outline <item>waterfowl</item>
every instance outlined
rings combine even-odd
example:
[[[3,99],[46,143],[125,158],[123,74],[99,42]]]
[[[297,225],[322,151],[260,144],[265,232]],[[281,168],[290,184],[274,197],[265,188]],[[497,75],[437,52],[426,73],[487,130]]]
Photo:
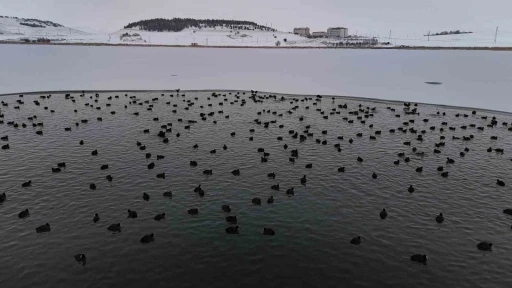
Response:
[[[211,154],[215,154],[216,153],[216,149],[214,149],[210,151]]]
[[[312,164],[310,163],[308,164],[307,165],[306,163],[305,168],[310,169],[312,168]]]
[[[187,214],[194,215],[198,215],[198,211],[199,212],[197,208],[192,208],[187,211],[189,213]]]
[[[378,175],[374,172],[372,175],[373,180],[374,179],[377,179]]]
[[[267,176],[268,177],[274,179],[275,179],[276,175],[273,171],[272,173],[268,173]]]
[[[116,223],[118,224],[112,224],[106,229],[112,232],[121,232],[121,227],[120,223]]]
[[[362,158],[358,156],[357,159],[358,162],[363,162],[363,159]]]
[[[223,146],[223,150],[227,150],[227,146],[224,144]]]
[[[404,158],[404,162],[406,163],[409,163],[410,162],[410,158],[409,157],[405,157],[407,158]]]
[[[154,218],[155,221],[160,221],[164,219],[165,219],[165,213],[160,213],[162,214],[157,214]]]
[[[442,177],[447,178],[449,176],[449,172],[442,172],[441,175]]]
[[[222,205],[221,208],[223,212],[227,212],[227,213],[231,212],[231,207],[228,205]]]
[[[165,158],[165,156],[161,155],[157,155],[157,158],[155,159],[160,160]]]
[[[353,237],[355,238],[351,239],[350,244],[356,245],[360,245],[361,243],[361,238],[360,236],[356,236],[358,237]]]
[[[417,167],[415,171],[419,173],[423,172],[423,167]]]
[[[146,159],[150,159],[152,155],[151,153],[146,153],[145,156]]]
[[[261,199],[257,197],[256,197],[252,199],[252,203],[256,205],[261,205]]]
[[[273,235],[275,235],[275,231],[273,229],[269,228],[263,228],[263,235],[275,236]]]
[[[165,179],[165,173],[160,173],[156,175],[156,178],[163,179]]]
[[[190,166],[195,167],[199,164],[195,161],[190,161]]]
[[[446,163],[450,164],[454,164],[455,162],[455,160],[448,157],[447,156],[447,160]]]
[[[142,198],[144,199],[142,200],[149,201],[150,197],[147,193],[144,192]]]
[[[59,168],[51,168],[52,172],[55,173],[61,172],[61,169]]]
[[[436,221],[437,223],[441,223],[445,220],[444,219],[443,213],[441,213],[437,216],[436,217]]]
[[[271,196],[267,199],[267,203],[270,204],[274,203],[274,199],[273,196]]]
[[[213,173],[214,172],[210,169],[211,170],[203,170],[203,174],[208,175],[212,175]]]
[[[66,167],[66,163],[64,162],[60,162],[62,163],[57,163],[57,167],[61,168],[65,168]]]
[[[29,211],[30,210],[26,209],[22,211],[18,214],[18,217],[21,219],[23,219],[29,216],[30,214],[29,215]]]
[[[410,257],[410,260],[416,262],[421,263],[425,265],[426,265],[427,261],[427,255],[415,254]]]
[[[51,231],[50,224],[46,223],[45,225],[42,225],[36,228],[36,233],[40,233],[49,232]]]
[[[107,175],[106,178],[107,181],[112,182],[113,181],[113,177],[111,175]]]
[[[415,190],[413,186],[411,184],[408,189],[408,192],[413,193]]]
[[[155,240],[154,235],[154,233],[153,233],[146,235],[141,238],[140,243],[146,244],[152,242],[156,241]]]
[[[339,167],[338,170],[338,172],[345,172],[345,167]]]
[[[84,141],[82,140],[80,140],[79,145],[84,145]]]
[[[393,162],[395,165],[399,165],[400,164],[400,160],[397,160]]]
[[[237,216],[228,216],[227,215],[226,220],[228,223],[237,224]]]
[[[236,226],[227,227],[225,230],[227,234],[239,234],[239,227],[238,225]]]
[[[94,183],[91,183],[89,187],[91,190],[96,190],[97,187],[96,186]]]
[[[232,171],[232,174],[235,176],[240,176],[240,170],[238,169],[236,169]]]
[[[198,144],[195,144],[193,147],[194,149],[198,149],[199,145],[198,147]]]
[[[86,257],[85,254],[78,254],[74,255],[74,257],[75,260],[83,265],[85,265],[86,261]]]
[[[503,212],[504,214],[511,215],[512,217],[512,209],[508,208],[509,209],[504,209]]]
[[[91,152],[92,157],[93,156],[97,156],[98,154],[98,152],[99,151],[95,150]]]
[[[304,175],[301,179],[301,184],[304,185],[306,184],[307,180],[306,179],[306,175]]]
[[[109,166],[105,164],[100,167],[101,170],[105,170],[109,168]]]
[[[494,244],[487,242],[481,242],[477,244],[477,246],[478,250],[485,251],[491,251],[492,249],[492,245]]]
[[[294,188],[293,187],[288,189],[287,188],[286,194],[292,196],[294,195]]]
[[[137,218],[137,212],[135,211],[129,210],[128,208],[127,213],[128,211],[128,217],[126,218]]]
[[[31,181],[29,181],[22,183],[21,187],[22,186],[23,187],[30,187],[31,185]]]
[[[166,191],[168,192],[163,192],[163,196],[166,197],[172,198],[172,191]]]
[[[279,184],[274,184],[276,185],[272,185],[271,188],[273,190],[279,191]]]
[[[386,219],[388,214],[387,213],[386,209],[383,209],[380,213],[380,217],[382,220]]]
[[[505,186],[505,182],[499,179],[497,179],[497,185],[499,186],[503,186],[501,187]]]
[[[487,150],[487,152],[492,152],[493,151],[492,147],[489,147]]]

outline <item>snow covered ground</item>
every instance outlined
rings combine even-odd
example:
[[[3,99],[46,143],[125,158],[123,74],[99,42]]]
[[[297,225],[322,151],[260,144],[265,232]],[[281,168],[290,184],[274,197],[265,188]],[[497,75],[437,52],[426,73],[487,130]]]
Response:
[[[0,45],[0,55],[4,55],[0,67],[0,93],[13,93],[35,91],[74,90],[167,90],[179,88],[188,90],[211,89],[259,90],[278,93],[340,95],[473,107],[512,112],[512,99],[509,95],[512,84],[512,53],[491,51],[409,50],[259,49],[205,49],[160,47],[156,48],[103,46],[10,45]],[[427,81],[442,81],[443,85],[427,85]]]

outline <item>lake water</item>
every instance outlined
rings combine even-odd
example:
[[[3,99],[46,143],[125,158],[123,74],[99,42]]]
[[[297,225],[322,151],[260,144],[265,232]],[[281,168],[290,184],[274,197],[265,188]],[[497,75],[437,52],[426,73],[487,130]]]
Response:
[[[202,89],[237,89],[267,91],[274,93],[341,95],[468,107],[512,112],[512,97],[508,96],[512,86],[512,53],[491,51],[434,51],[287,49],[228,49],[182,48],[110,47],[23,45],[0,45],[0,93],[17,93],[29,91],[96,90],[168,90],[180,88],[189,90]],[[424,82],[442,82],[442,85],[429,85]]]
[[[512,133],[501,122],[512,122],[511,114],[479,112],[474,117],[469,110],[419,104],[420,116],[404,115],[401,103],[364,102],[343,98],[301,101],[306,97],[296,96],[297,102],[268,99],[258,104],[249,99],[250,91],[235,99],[236,92],[220,92],[227,96],[211,97],[211,92],[183,92],[185,97],[156,92],[126,93],[143,105],[131,104],[125,93],[104,92],[95,100],[94,93],[71,93],[77,103],[64,99],[64,94],[53,94],[50,99],[38,99],[41,94],[0,97],[8,106],[0,106],[4,124],[0,124],[0,136],[8,135],[10,150],[0,150],[0,193],[7,193],[7,200],[0,204],[0,281],[9,287],[253,287],[358,286],[411,287],[511,287],[512,279],[508,266],[512,260],[512,218],[502,213],[503,208],[512,208],[511,174]],[[422,142],[416,141],[416,134],[387,131],[413,118],[416,122],[404,127],[427,131]],[[377,108],[364,125],[348,112],[357,109],[359,104]],[[237,215],[240,235],[230,235],[225,233],[227,215]],[[302,142],[290,136],[289,129],[302,134],[308,124],[314,136]],[[157,134],[166,123],[172,123],[172,133],[166,133],[170,143],[163,143]],[[408,260],[415,253],[429,255],[428,265],[424,265]],[[476,246],[481,240],[494,243],[492,252],[480,252]],[[441,134],[447,136],[441,154],[431,153]],[[121,223],[122,232],[114,235],[106,229],[112,223]],[[155,233],[155,243],[139,244],[141,236]],[[81,266],[72,256],[79,253],[87,255],[87,265]],[[37,234],[35,228],[46,223],[51,225],[52,232]],[[261,163],[258,147],[270,153],[268,163]],[[207,194],[202,198],[192,191],[200,183]],[[292,148],[300,151],[295,163],[288,162]],[[277,120],[267,128],[254,123],[254,119],[265,121]],[[58,162],[67,162],[61,173],[51,173]],[[18,219],[17,214],[24,209],[30,209],[30,218]],[[28,118],[34,115],[43,127],[33,128]],[[360,246],[351,245],[349,240],[359,235],[363,238]],[[127,219],[127,208],[138,212],[138,219]],[[261,235],[264,227],[275,229],[276,236]],[[445,179],[435,170],[441,164],[449,174]],[[485,127],[495,115],[500,123],[494,128]],[[159,222],[152,219],[157,213],[166,213],[166,219]],[[486,128],[461,130],[460,126],[472,124]],[[442,211],[445,223],[437,224],[434,217]],[[451,139],[474,134],[471,142]],[[232,213],[221,212],[222,204],[232,205]],[[387,219],[381,220],[378,213],[384,208],[389,212]],[[412,158],[409,164],[397,155],[400,151]],[[250,203],[253,197],[262,197],[261,207]],[[504,154],[486,151],[488,147],[503,148]],[[199,216],[187,215],[189,208],[199,208]],[[427,154],[422,158],[411,151],[413,146]],[[203,122],[198,113],[215,113]],[[295,188],[295,196],[289,198],[284,191]],[[172,199],[162,197],[162,192],[173,191]],[[374,141],[368,138],[378,130],[383,130]],[[446,157],[455,158],[456,164],[446,165]],[[506,187],[496,185],[496,178],[506,181]],[[32,187],[22,188],[21,183],[32,180]],[[446,132],[440,132],[441,122],[447,121]],[[213,176],[203,175],[204,169],[213,169]],[[280,192],[269,189],[273,184],[280,184]],[[266,204],[266,198],[273,195],[275,204]],[[186,131],[187,120],[198,121]],[[465,157],[458,157],[465,147],[470,148]],[[19,129],[7,124],[8,120],[19,123]],[[300,178],[307,174],[307,185],[301,185]],[[94,212],[100,215],[100,222],[93,223]],[[146,146],[146,151],[138,150],[137,141]],[[269,172],[276,172],[276,180],[266,177]],[[316,144],[315,139],[327,140],[327,145]],[[151,161],[157,164],[152,171],[146,167]],[[416,188],[414,194],[406,191],[410,184]],[[143,191],[150,195],[149,202],[142,199]],[[155,178],[157,173],[166,173],[166,179]],[[110,173],[114,179],[110,184],[104,177]],[[346,173],[337,172],[339,166],[346,166]],[[19,98],[26,103],[15,110]],[[189,166],[191,159],[199,162],[197,167]],[[242,175],[234,176],[231,171],[238,168]],[[89,190],[89,183],[97,184],[97,190]],[[338,109],[338,105],[347,103],[349,109]],[[458,113],[470,114],[468,118],[454,116]],[[404,141],[412,141],[412,147],[402,145]],[[341,117],[356,120],[351,125]],[[334,148],[335,142],[340,144],[341,153]],[[424,167],[422,174],[414,171],[420,166]],[[328,115],[334,108],[341,114]],[[156,160],[156,154],[165,155],[164,159]],[[307,163],[313,163],[313,169],[304,168]],[[240,106],[242,98],[248,100],[245,106]],[[99,169],[104,164],[110,165],[108,170]],[[33,100],[40,100],[41,106],[34,105]],[[396,167],[392,162],[399,159],[401,163]],[[90,155],[97,148],[99,156]],[[194,104],[186,111],[188,101]],[[357,163],[358,155],[365,160]]]

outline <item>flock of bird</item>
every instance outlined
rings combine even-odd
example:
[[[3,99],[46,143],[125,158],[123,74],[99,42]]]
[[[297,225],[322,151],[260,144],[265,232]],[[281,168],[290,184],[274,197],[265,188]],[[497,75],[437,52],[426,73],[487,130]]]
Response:
[[[213,92],[206,100],[219,99],[218,106],[223,106],[225,102],[243,107],[250,101],[254,103],[262,103],[268,100],[279,101],[284,103],[289,102],[289,109],[285,113],[291,115],[297,111],[299,102],[304,103],[306,110],[316,107],[326,97],[279,97],[275,95],[262,95],[256,91],[251,91],[247,96],[245,92],[228,93],[222,94]],[[417,104],[403,103],[402,109],[386,107],[397,118],[407,115],[409,119],[396,129],[389,129],[386,133],[412,135],[416,139],[403,142],[404,146],[410,149],[410,155],[422,157],[431,152],[419,151],[413,145],[413,141],[423,142],[427,130],[419,130],[414,127],[415,121],[429,122],[429,118],[421,118]],[[319,108],[315,109],[324,119],[347,112],[341,120],[349,124],[358,121],[364,125],[377,113],[383,113],[375,107],[371,108],[360,105],[349,108],[347,104],[336,104],[333,97],[331,111],[325,111]],[[471,113],[454,115],[458,117],[484,120],[485,124],[470,124],[459,127],[449,126],[448,122],[442,122],[440,127],[430,126],[430,131],[448,132],[460,129],[464,131],[473,128],[478,131],[503,127],[512,133],[512,127],[506,122],[499,123],[497,117],[478,116],[476,110]],[[14,129],[33,127],[37,135],[43,135],[44,122],[38,122],[37,114],[26,118],[29,124],[6,120],[12,115],[5,115],[0,109],[0,125],[6,125]],[[273,124],[277,124],[277,120],[285,114],[268,109],[258,112],[252,124],[266,128]],[[326,135],[328,130],[312,131],[311,126],[307,124],[304,131],[289,130],[290,141],[295,142],[309,141],[317,133]],[[228,234],[240,234],[237,215],[229,215],[232,211],[232,206],[225,204],[218,209],[227,215],[225,219],[229,226],[224,230]],[[476,136],[472,135],[462,137],[452,136],[451,139],[441,134],[439,141],[432,148],[432,154],[441,154],[447,140],[470,142]],[[216,114],[213,110],[207,113],[201,112],[195,120],[176,119],[183,127],[183,134],[190,130],[199,121],[205,121]],[[125,94],[126,101],[125,110],[130,105],[146,106],[147,111],[152,111],[154,103],[162,100],[158,98],[144,100]],[[173,129],[173,123],[157,124],[159,132],[153,133],[164,143],[168,143]],[[175,93],[169,95],[161,94],[162,99],[169,97],[183,100],[186,104],[183,110],[189,110],[199,98],[192,99],[178,89]],[[22,94],[13,104],[1,100],[2,107],[14,106],[14,110],[20,110],[25,103]],[[87,102],[86,107],[101,110],[101,106],[97,105],[100,94],[88,96],[91,103]],[[404,152],[399,152],[393,165],[399,165],[403,162],[408,163],[412,160]],[[76,103],[77,97],[87,99],[86,92],[76,95],[66,94],[62,100]],[[270,155],[263,147],[254,152],[260,154],[260,163],[268,162]],[[427,264],[427,255],[414,254],[409,259],[423,264]],[[290,149],[288,161],[294,163],[299,157],[299,149]],[[107,230],[119,234],[122,229],[121,222],[108,225]],[[51,173],[59,173],[68,166],[62,161],[51,168]],[[1,147],[5,154],[10,148],[8,134],[0,138],[3,143]],[[152,233],[142,236],[140,243],[146,244],[155,241],[155,235]],[[482,242],[476,245],[479,250],[492,251],[492,243]],[[34,229],[38,233],[51,232],[51,225],[47,223]],[[53,96],[45,95],[33,101],[34,106],[41,107],[41,102]],[[263,235],[275,236],[276,232],[271,228],[265,226],[262,230]],[[368,136],[370,141],[376,141],[383,131],[373,130],[373,134]],[[504,154],[504,148],[489,147],[486,152]],[[362,236],[356,236],[348,242],[354,245],[362,245]],[[200,197],[204,197],[206,193],[199,184],[193,191]],[[359,138],[363,138],[363,133],[358,133],[348,139],[348,143],[353,144]],[[275,120],[263,121],[258,117],[263,114],[275,115]],[[25,209],[17,214],[21,220],[30,216],[29,209]],[[77,253],[75,260],[85,265],[86,255]],[[134,139],[134,144],[139,150],[146,151],[146,145]],[[449,173],[440,165],[437,169],[443,178],[449,177]],[[294,187],[288,187],[283,190],[290,197],[295,195]],[[127,210],[127,218],[138,218],[137,211]],[[445,220],[442,212],[433,219],[441,225]],[[307,185],[308,181],[307,174],[296,181],[302,185]],[[199,208],[191,208],[186,212],[190,215],[199,215]],[[152,218],[156,221],[165,220],[165,213],[160,213]],[[252,205],[262,205],[263,200],[257,197],[251,200]],[[380,219],[385,220],[389,214],[384,207],[380,213]],[[106,106],[111,107],[110,103],[121,96],[108,96]],[[456,165],[455,158],[446,157],[446,165]],[[5,192],[0,195],[0,203],[8,201],[8,196]],[[150,195],[144,192],[141,196],[141,201],[150,201]],[[96,212],[91,220],[95,223],[100,222],[100,215]],[[471,150],[467,147],[456,156],[463,157]],[[235,177],[240,176],[243,171],[236,169],[230,172]],[[20,184],[25,188],[35,185],[30,180]],[[410,193],[416,192],[412,184],[403,188]],[[502,187],[506,185],[503,179],[496,179],[495,184]],[[161,193],[164,197],[173,198],[172,190]],[[315,142],[321,145],[328,145],[327,140],[315,139]],[[89,119],[84,119],[73,124],[77,126],[88,123]],[[272,184],[270,190],[281,191],[279,184]],[[266,198],[266,204],[274,204],[274,196]],[[166,173],[157,173],[155,178],[166,179]],[[213,175],[213,169],[205,169],[202,174]],[[267,174],[268,179],[274,179],[278,176],[273,172]],[[114,176],[109,174],[104,177],[109,182],[114,181]],[[155,161],[147,165],[148,171],[156,167]],[[93,150],[90,157],[97,157],[101,151]],[[346,167],[341,166],[336,170],[340,173],[345,173]],[[341,145],[337,142],[333,147],[341,153]],[[147,160],[155,156],[149,152],[144,152]],[[191,159],[190,166],[197,167],[199,162]],[[97,189],[96,183],[90,183],[89,187],[92,191]],[[177,113],[178,104],[173,104],[172,113]],[[436,112],[436,117],[446,116],[445,112]],[[512,215],[512,209],[504,209],[503,213]],[[164,159],[165,155],[156,154],[156,160]],[[150,134],[153,129],[144,129],[141,133]],[[497,144],[498,136],[492,136],[490,140]],[[313,163],[307,163],[304,168],[313,169]],[[422,173],[424,167],[416,167],[415,172]],[[99,169],[108,170],[110,165],[104,164]],[[379,177],[374,171],[369,177],[375,179]],[[304,121],[304,116],[297,116],[297,121]],[[195,144],[189,149],[199,149],[199,145]],[[354,161],[363,162],[363,158],[359,156]],[[284,141],[283,136],[278,136],[276,141]],[[337,136],[338,141],[345,140],[344,136]],[[159,117],[154,117],[155,124],[160,122]],[[65,131],[73,131],[72,126],[65,128]],[[283,144],[283,149],[288,151],[288,144]],[[237,130],[229,135],[235,138]],[[209,152],[214,155],[218,149],[214,149]],[[367,124],[370,129],[374,128],[374,124]],[[85,141],[81,140],[78,145],[85,145]],[[221,149],[227,150],[228,146],[224,144]],[[249,130],[250,135],[255,132],[254,128]],[[96,121],[103,121],[103,117],[98,117]],[[283,129],[285,125],[279,124],[278,128]],[[181,133],[176,133],[174,137],[180,137]],[[213,102],[207,105],[213,108]],[[253,141],[253,135],[247,139]],[[217,114],[224,114],[221,109]],[[132,114],[138,116],[140,111]],[[45,105],[42,109],[49,110]],[[229,114],[224,117],[229,120]],[[212,124],[218,124],[213,119]],[[56,113],[53,109],[50,113]]]

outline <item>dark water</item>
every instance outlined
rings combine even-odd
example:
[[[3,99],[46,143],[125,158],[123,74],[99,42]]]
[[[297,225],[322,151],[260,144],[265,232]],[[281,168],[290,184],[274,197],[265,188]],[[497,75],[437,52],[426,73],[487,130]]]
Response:
[[[231,286],[298,287],[380,286],[385,287],[511,287],[512,281],[509,266],[512,262],[512,218],[502,213],[503,208],[512,208],[512,133],[500,123],[512,122],[512,115],[484,112],[457,118],[455,114],[472,112],[443,107],[419,106],[420,116],[404,116],[402,104],[363,102],[341,98],[334,100],[324,98],[314,107],[315,100],[293,102],[263,99],[263,103],[254,103],[247,93],[231,106],[235,94],[213,98],[210,92],[186,92],[186,97],[169,97],[169,93],[127,93],[155,106],[147,112],[148,105],[131,105],[124,93],[100,93],[98,103],[75,92],[76,104],[56,93],[36,107],[33,102],[40,95],[25,95],[19,111],[15,109],[17,96],[2,97],[9,105],[0,109],[5,124],[0,124],[0,136],[9,135],[10,150],[0,150],[0,193],[7,193],[7,200],[0,205],[0,281],[6,287],[223,287]],[[416,141],[416,134],[389,131],[410,119],[417,120],[408,126],[427,131],[422,142]],[[359,104],[377,108],[364,125],[347,112],[356,110]],[[225,234],[226,215],[237,215],[240,235]],[[307,124],[314,135],[302,143],[291,137],[287,130],[304,131]],[[161,125],[173,123],[168,145],[156,136]],[[495,128],[460,130],[461,125],[486,126],[495,115],[499,123]],[[416,253],[429,255],[428,266],[413,262],[408,257]],[[494,243],[492,252],[480,252],[476,246],[481,240]],[[447,136],[441,154],[431,153],[441,134]],[[140,237],[155,232],[155,243],[139,244]],[[268,163],[260,163],[259,146],[271,154]],[[108,225],[120,222],[123,232],[116,234],[107,231]],[[87,255],[87,264],[82,266],[72,257],[80,252]],[[52,232],[36,234],[35,228],[49,222]],[[50,172],[57,162],[66,162],[67,168],[60,173]],[[33,128],[27,117],[34,115],[45,127]],[[300,150],[295,165],[289,162],[291,148]],[[200,183],[207,194],[202,199],[192,190]],[[435,169],[442,164],[450,174],[444,179]],[[267,128],[254,123],[256,118],[262,121],[277,120]],[[323,119],[317,107],[328,115],[332,108],[342,112]],[[137,210],[139,219],[127,219],[127,209]],[[472,141],[452,140],[452,136],[464,136],[475,135]],[[489,146],[505,149],[504,155],[486,151]],[[276,236],[261,235],[264,227],[274,228]],[[456,131],[439,132],[443,120]],[[28,207],[30,218],[18,219],[17,214]],[[396,155],[404,151],[412,160],[407,164]],[[358,247],[348,242],[359,234],[363,240]],[[201,121],[199,112],[215,112],[214,116]],[[234,210],[229,214],[220,211],[223,204],[230,204]],[[160,222],[152,220],[157,213],[166,213],[166,219]],[[264,203],[260,206],[251,204],[252,197],[261,197]],[[437,224],[434,217],[442,211],[445,223]],[[378,217],[383,207],[389,212],[386,221]],[[199,208],[199,216],[187,215],[189,208]],[[287,197],[285,190],[295,187],[295,197]],[[148,149],[140,152],[135,141],[141,141]],[[383,130],[375,141],[368,138],[377,130]],[[173,191],[173,199],[163,198],[162,192]],[[423,157],[415,156],[412,147],[427,154]],[[203,169],[213,169],[213,176],[202,175]],[[299,184],[303,174],[309,179],[306,186]],[[282,191],[272,191],[269,186],[278,183]],[[455,158],[456,164],[446,165],[446,157]],[[230,173],[237,167],[242,172],[238,178]],[[186,120],[198,120],[185,131]],[[496,185],[496,178],[506,181],[506,187]],[[471,150],[464,157],[458,157],[466,146]],[[7,125],[8,120],[20,123],[20,128]],[[275,181],[266,177],[269,171],[277,174]],[[32,180],[32,187],[22,188],[21,183]],[[283,116],[257,112],[269,109]],[[111,184],[104,178],[108,173],[115,178]],[[274,196],[275,204],[265,204],[270,195]],[[165,180],[154,177],[161,172],[167,173]],[[198,167],[189,167],[189,160],[197,160]],[[411,183],[416,188],[414,194],[406,191]],[[142,192],[150,194],[150,201],[143,201]],[[94,213],[99,213],[101,220],[93,224]],[[328,141],[327,145],[316,144],[316,138]],[[154,170],[146,169],[149,162],[157,164]],[[346,173],[337,173],[339,166],[346,166]],[[89,183],[96,183],[98,190],[89,190]],[[184,111],[189,99],[196,104]],[[349,110],[335,108],[346,102]],[[414,172],[419,165],[425,167],[422,173]],[[109,164],[109,170],[99,170],[102,164]],[[291,114],[286,113],[296,104],[298,108]],[[164,155],[165,159],[156,161],[156,154]],[[247,104],[241,108],[240,99],[247,99]],[[446,116],[433,115],[437,111],[446,112]],[[153,153],[151,159],[145,159],[145,152]],[[341,153],[332,146],[341,143]],[[313,169],[305,169],[306,163],[313,163]],[[404,141],[412,141],[411,147],[402,145]],[[365,159],[361,164],[356,161],[358,155]],[[402,160],[399,166],[392,165],[396,159]],[[356,120],[348,124],[342,117]],[[74,126],[83,119],[89,123]],[[42,130],[44,135],[36,135],[35,130]],[[90,156],[96,148],[100,155]]]

